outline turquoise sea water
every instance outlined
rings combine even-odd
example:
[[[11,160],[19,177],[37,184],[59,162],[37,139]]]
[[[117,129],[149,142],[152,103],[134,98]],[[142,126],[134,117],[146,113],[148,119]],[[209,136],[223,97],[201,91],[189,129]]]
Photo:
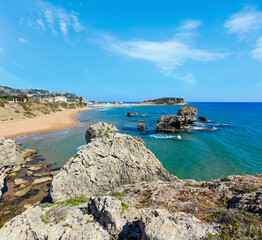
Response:
[[[191,105],[197,107],[199,115],[205,116],[211,121],[204,125],[197,123],[193,128],[194,132],[190,133],[183,132],[174,134],[155,133],[155,128],[159,117],[164,114],[176,114],[180,107],[178,106],[134,106],[93,110],[80,113],[78,120],[84,124],[91,124],[100,121],[111,123],[117,126],[119,132],[141,137],[145,142],[147,146],[156,156],[167,170],[180,178],[192,178],[198,180],[208,180],[223,177],[234,174],[249,174],[262,173],[262,103],[192,103]],[[37,148],[44,161],[52,164],[53,168],[59,168],[72,156],[77,152],[77,148],[85,144],[84,135],[87,125],[79,127],[38,135],[20,138],[18,140],[29,148]],[[140,115],[145,112],[147,117],[127,117],[125,114],[130,111],[136,112]],[[137,124],[140,122],[144,122],[148,129],[144,131],[137,131]],[[210,131],[202,131],[206,129]]]

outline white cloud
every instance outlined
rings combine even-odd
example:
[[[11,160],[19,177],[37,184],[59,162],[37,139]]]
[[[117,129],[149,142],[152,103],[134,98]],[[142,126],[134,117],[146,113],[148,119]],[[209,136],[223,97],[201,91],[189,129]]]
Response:
[[[31,45],[28,41],[21,37],[17,39],[19,40],[18,41],[24,44]]]
[[[257,42],[256,47],[251,53],[252,58],[253,58],[261,62],[262,62],[262,37],[258,39]]]
[[[34,11],[31,18],[23,18],[22,22],[25,21],[29,26],[33,27],[37,26],[39,30],[45,31],[49,30],[54,34],[52,35],[57,35],[59,32],[63,34],[64,37],[67,37],[69,35],[70,31],[78,33],[84,30],[84,28],[79,21],[78,16],[79,14],[73,11],[68,11],[60,6],[56,6],[46,1],[37,0],[33,3],[34,7]]]
[[[198,20],[186,20],[188,21],[183,21],[181,26],[180,29],[183,30],[191,30],[196,29],[202,25],[202,22]]]
[[[245,8],[239,12],[233,15],[225,22],[224,27],[227,28],[229,33],[233,34],[237,34],[242,38],[246,37],[251,33],[262,28],[262,12],[257,10],[257,6],[250,6]]]
[[[44,23],[42,19],[38,19],[36,22],[41,28],[43,31],[46,30],[45,24]]]
[[[130,57],[135,59],[139,59],[146,60],[151,62],[166,72],[174,70],[178,66],[182,66],[185,62],[190,60],[204,62],[221,59],[227,56],[229,54],[221,53],[214,53],[204,50],[193,48],[180,41],[175,39],[161,42],[145,41],[140,40],[126,41],[122,41],[115,38],[109,37],[111,36],[102,35],[103,38],[102,45],[104,48],[113,53]]]
[[[126,56],[135,59],[145,60],[150,62],[160,69],[161,72],[166,76],[170,76],[192,85],[196,81],[191,73],[183,77],[179,77],[173,72],[176,68],[183,65],[187,62],[191,61],[200,62],[206,62],[225,58],[229,54],[225,53],[215,53],[205,50],[194,48],[186,44],[179,40],[175,39],[160,42],[146,41],[141,40],[123,41],[120,40],[107,35],[100,35],[99,43],[103,48],[112,53],[122,56]]]

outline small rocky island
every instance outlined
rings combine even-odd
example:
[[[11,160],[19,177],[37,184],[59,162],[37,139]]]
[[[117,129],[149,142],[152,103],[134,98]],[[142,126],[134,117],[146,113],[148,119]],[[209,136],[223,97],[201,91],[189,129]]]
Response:
[[[183,98],[167,97],[163,97],[165,98],[160,98],[152,100],[147,100],[143,102],[143,104],[152,105],[168,105],[177,106],[175,105],[179,106],[188,105],[188,104]]]
[[[55,175],[51,183],[50,194],[52,201],[32,206],[5,224],[0,230],[0,239],[67,240],[76,240],[80,239],[93,240],[135,239],[150,240],[167,240],[171,239],[182,240],[223,239],[261,239],[262,227],[261,223],[262,211],[262,174],[246,176],[232,176],[207,182],[199,182],[192,180],[182,180],[168,173],[159,161],[140,138],[134,137],[124,134],[120,134],[115,126],[100,122],[89,127],[86,133],[86,145]],[[2,146],[2,151],[9,152],[9,146],[14,150],[13,143],[6,142]],[[187,114],[178,115],[185,121],[190,122]],[[2,168],[2,175],[6,177],[7,172]],[[1,155],[1,163],[5,156]]]
[[[195,122],[196,122],[197,113],[197,109],[194,107],[190,107],[186,106],[182,108],[177,112],[177,115],[163,115],[158,119],[158,123],[155,131],[162,132],[172,133],[180,131],[186,126]]]

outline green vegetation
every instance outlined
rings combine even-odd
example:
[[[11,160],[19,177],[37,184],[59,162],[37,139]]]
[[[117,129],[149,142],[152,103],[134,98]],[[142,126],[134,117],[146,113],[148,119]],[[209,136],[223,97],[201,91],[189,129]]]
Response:
[[[81,197],[78,197],[70,199],[67,200],[54,203],[45,203],[41,205],[42,209],[47,207],[51,207],[57,205],[71,206],[69,207],[80,205],[78,204],[84,203],[89,201],[89,198],[88,198],[84,196],[79,196]]]
[[[213,214],[212,216],[208,217],[208,222],[215,218],[218,223],[222,225],[222,231],[215,235],[210,234],[205,240],[229,240],[252,239],[262,239],[262,227],[261,218],[257,216],[250,213],[244,211],[234,212],[225,211],[221,211]]]
[[[221,179],[222,182],[229,181],[231,180],[227,177]]]
[[[0,101],[0,107],[3,107],[3,109],[5,105],[4,101]]]
[[[127,210],[129,207],[129,205],[127,205],[123,202],[121,202],[122,208],[121,214],[123,214],[125,210]]]

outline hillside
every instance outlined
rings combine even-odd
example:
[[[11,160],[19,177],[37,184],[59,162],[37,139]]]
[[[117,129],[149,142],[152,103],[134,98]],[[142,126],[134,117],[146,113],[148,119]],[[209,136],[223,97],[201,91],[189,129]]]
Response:
[[[46,90],[36,89],[18,89],[12,88],[5,86],[0,86],[0,95],[6,95],[4,94],[10,95],[27,94],[32,95],[32,99],[43,98],[48,98],[52,97],[61,96],[67,97],[68,101],[75,101],[80,98],[79,96],[73,93],[65,92],[67,93],[54,92]]]

